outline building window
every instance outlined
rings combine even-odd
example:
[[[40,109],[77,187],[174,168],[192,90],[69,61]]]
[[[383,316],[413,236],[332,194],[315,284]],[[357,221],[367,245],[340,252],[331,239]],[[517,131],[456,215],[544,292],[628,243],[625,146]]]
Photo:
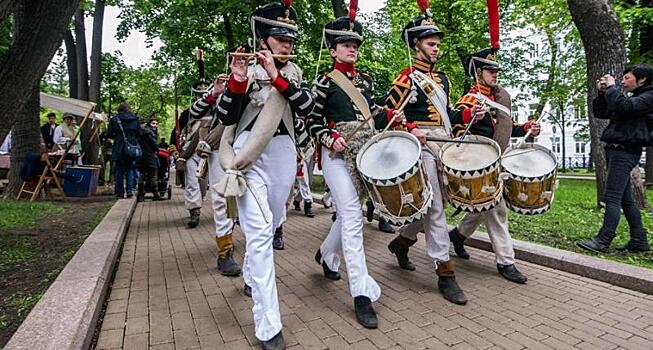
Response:
[[[576,141],[575,145],[575,149],[577,154],[585,154],[585,151],[586,143],[582,141]]]
[[[556,136],[550,138],[552,146],[552,151],[555,153],[561,153],[561,141],[560,137]]]

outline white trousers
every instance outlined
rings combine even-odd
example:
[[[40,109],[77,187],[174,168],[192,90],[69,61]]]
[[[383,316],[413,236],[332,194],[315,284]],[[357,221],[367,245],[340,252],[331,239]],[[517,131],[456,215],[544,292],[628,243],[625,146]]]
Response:
[[[186,161],[185,180],[185,188],[184,192],[185,206],[187,210],[193,210],[191,209],[201,208],[202,204],[202,193],[201,193],[199,180],[197,176],[197,171],[201,158],[197,154],[193,154],[191,158]]]
[[[488,232],[495,255],[496,263],[503,265],[510,265],[515,263],[515,255],[513,247],[513,243],[508,228],[508,214],[506,205],[503,199],[493,209],[479,213],[467,213],[458,225],[458,230],[461,235],[468,237],[472,235],[478,228],[480,224],[484,224]]]
[[[219,182],[225,174],[219,162],[219,151],[215,150],[211,154],[209,158],[209,178],[211,201],[213,212],[213,216],[215,224],[215,231],[216,237],[222,237],[230,233],[233,228],[233,220],[227,217],[227,210],[226,199],[213,190],[213,186]]]
[[[275,228],[281,224],[285,213],[285,203],[289,195],[294,180],[296,169],[296,153],[294,145],[289,135],[273,137],[260,157],[245,174],[248,185],[248,191],[241,197],[237,198],[237,203],[241,229],[245,236],[246,242],[246,253],[243,265],[243,276],[245,283],[252,288],[253,310],[256,338],[262,341],[267,341],[277,334],[282,328],[279,309],[272,244]],[[244,131],[234,143],[234,152],[238,153],[250,133]]]
[[[320,246],[323,260],[330,270],[337,271],[340,263],[338,253],[342,249],[348,276],[351,297],[365,296],[376,302],[381,293],[380,288],[373,278],[368,274],[363,243],[363,216],[359,197],[347,168],[346,162],[340,156],[333,159],[329,158],[329,150],[325,147],[322,152],[322,167],[326,183],[330,189],[337,208],[337,219],[332,225],[328,235]]]
[[[442,200],[442,196],[439,184],[436,161],[434,155],[424,147],[421,156],[423,167],[433,192],[433,201],[431,207],[422,219],[402,227],[400,231],[401,236],[411,240],[417,240],[417,234],[421,231],[425,232],[427,254],[433,259],[435,264],[449,260],[449,244],[448,229]]]

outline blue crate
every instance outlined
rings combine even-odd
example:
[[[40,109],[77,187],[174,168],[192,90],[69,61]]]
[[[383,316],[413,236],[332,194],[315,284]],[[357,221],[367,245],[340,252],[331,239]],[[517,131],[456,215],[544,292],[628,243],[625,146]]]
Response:
[[[65,195],[71,197],[89,197],[96,193],[100,168],[96,167],[85,167],[78,166],[74,167],[69,167],[65,169],[65,173],[82,179],[79,183],[74,183],[70,181],[64,180],[64,185],[63,187]]]

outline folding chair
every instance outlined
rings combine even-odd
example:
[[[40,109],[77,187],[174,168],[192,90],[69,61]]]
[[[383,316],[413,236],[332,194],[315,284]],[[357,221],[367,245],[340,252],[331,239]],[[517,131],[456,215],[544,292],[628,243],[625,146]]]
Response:
[[[31,195],[30,202],[33,202],[39,195],[42,190],[45,192],[46,198],[54,198],[50,189],[51,184],[54,183],[60,192],[60,195],[66,203],[67,200],[61,184],[61,180],[57,175],[55,166],[52,165],[48,153],[42,153],[40,160],[46,164],[38,179],[35,187],[32,191],[28,186],[31,181],[24,181],[18,194],[17,199],[21,198],[23,194]],[[61,162],[56,162],[58,166]]]

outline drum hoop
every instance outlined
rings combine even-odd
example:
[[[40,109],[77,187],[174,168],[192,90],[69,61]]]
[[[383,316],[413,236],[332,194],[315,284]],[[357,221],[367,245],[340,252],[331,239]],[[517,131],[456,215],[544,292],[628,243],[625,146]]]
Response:
[[[407,179],[409,174],[415,174],[421,163],[421,153],[422,147],[417,138],[413,135],[404,131],[396,131],[389,131],[372,136],[360,149],[356,157],[356,167],[360,175],[367,181],[377,184],[377,183],[381,186],[391,186],[404,181],[397,181],[403,177],[403,180]],[[418,147],[418,152],[416,152],[416,157],[414,166],[407,171],[392,178],[386,179],[379,179],[373,178],[362,171],[360,167],[362,156],[369,148],[373,144],[382,139],[388,138],[390,137],[402,137],[407,138],[414,142]]]
[[[456,199],[450,196],[450,202],[454,208],[473,213],[478,213],[489,210],[495,207],[502,200],[503,196],[503,184],[499,181],[499,188],[496,192],[495,196],[490,200],[486,203],[482,205],[475,205],[463,202]]]
[[[553,191],[551,198],[551,200],[544,206],[537,208],[526,208],[518,207],[512,204],[506,200],[506,201],[508,208],[514,211],[519,214],[526,215],[537,215],[542,214],[549,210],[554,200],[555,194]]]
[[[453,143],[444,144],[440,151],[439,157],[445,171],[453,176],[465,178],[474,178],[484,176],[489,173],[494,172],[499,165],[502,157],[501,149],[497,142],[492,139],[478,135],[470,135],[466,138],[469,140],[476,140],[486,142],[496,150],[498,154],[496,158],[488,165],[480,169],[466,170],[461,170],[446,164],[443,157],[446,150],[457,145]]]
[[[489,174],[495,172],[499,168],[500,164],[497,160],[495,162],[486,167],[482,169],[470,170],[459,170],[449,167],[443,163],[443,169],[449,174],[456,177],[464,179],[470,179],[474,178],[483,177]]]

